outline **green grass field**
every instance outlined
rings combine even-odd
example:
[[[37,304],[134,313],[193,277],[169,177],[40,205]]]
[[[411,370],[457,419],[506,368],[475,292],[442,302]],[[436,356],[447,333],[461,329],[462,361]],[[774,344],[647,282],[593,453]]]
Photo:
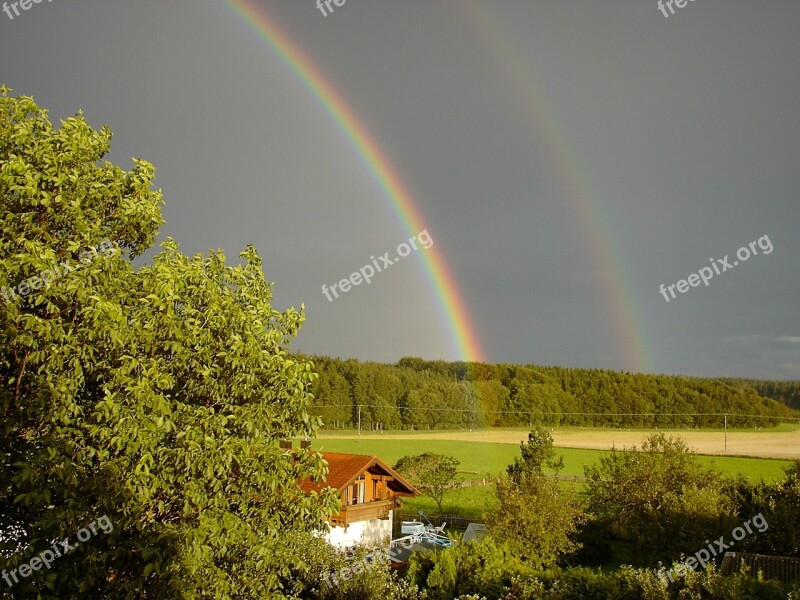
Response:
[[[473,479],[501,475],[519,454],[519,446],[511,444],[440,440],[388,439],[324,438],[314,440],[312,447],[318,450],[375,455],[391,465],[403,456],[431,452],[455,456],[460,462],[459,470],[464,478]],[[753,481],[763,480],[768,483],[782,479],[786,468],[791,464],[788,460],[697,455],[699,462],[726,476],[741,474]],[[603,450],[564,448],[556,448],[557,453],[564,457],[564,466],[561,475],[582,476],[584,466],[593,464],[610,451]]]
[[[410,441],[400,440],[376,440],[340,439],[318,439],[313,442],[312,448],[327,451],[374,455],[393,466],[402,456],[431,452],[455,456],[460,462],[459,469],[466,478],[479,478],[485,476],[499,475],[514,459],[519,453],[518,447],[508,444],[476,443],[430,440]]]
[[[459,470],[462,478],[475,480],[500,476],[519,454],[519,446],[513,444],[440,440],[407,439],[345,438],[338,435],[334,438],[323,437],[314,441],[312,447],[317,450],[373,455],[392,465],[403,456],[431,452],[454,456],[460,461]],[[763,480],[768,483],[783,479],[785,469],[791,464],[788,460],[696,455],[700,463],[726,476],[743,475],[753,481]],[[474,519],[480,519],[485,511],[490,510],[495,506],[495,485],[486,485],[453,490],[445,495],[443,506],[444,512],[450,512]],[[610,451],[588,449],[556,448],[556,452],[564,458],[564,468],[559,475],[583,477],[583,467],[593,464]],[[435,502],[426,496],[404,500],[404,511],[408,516],[421,510],[428,514],[438,512]],[[562,481],[561,485],[581,493],[584,489],[584,484]]]
[[[488,485],[484,487],[463,488],[450,491],[446,493],[443,502],[443,513],[453,513],[468,518],[478,520],[482,519],[484,512],[492,510],[497,504],[494,485]],[[426,495],[415,498],[403,500],[403,511],[406,516],[414,516],[418,511],[422,511],[426,514],[437,514],[438,510],[436,503]]]

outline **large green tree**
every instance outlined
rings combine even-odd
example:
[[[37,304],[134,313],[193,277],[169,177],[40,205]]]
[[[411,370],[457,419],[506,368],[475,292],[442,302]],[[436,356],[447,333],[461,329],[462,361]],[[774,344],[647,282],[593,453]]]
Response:
[[[696,547],[702,547],[706,538],[715,538],[735,525],[734,505],[723,491],[719,475],[703,467],[680,438],[657,433],[646,438],[640,450],[635,447],[621,451],[613,450],[596,464],[585,468],[587,480],[588,507],[592,515],[617,535],[634,541],[638,550],[650,550],[663,557],[676,557],[678,553]]]
[[[561,558],[578,550],[582,546],[576,539],[580,526],[587,520],[573,493],[560,490],[557,477],[545,475],[543,469],[546,465],[557,470],[563,467],[563,458],[556,459],[551,434],[542,427],[537,427],[529,433],[528,441],[520,444],[521,457],[507,468],[508,477],[499,480],[496,490],[499,507],[486,513],[486,518],[491,535],[498,540],[503,540],[514,553],[527,563],[537,568],[554,566]]]
[[[552,434],[545,428],[541,426],[536,426],[529,433],[527,442],[521,442],[520,447],[521,457],[516,458],[513,464],[508,466],[507,473],[511,479],[518,482],[527,477],[534,475],[542,475],[544,466],[551,468],[557,473],[564,468],[563,456],[557,456],[553,444]]]
[[[80,113],[55,127],[30,97],[12,97],[4,87],[0,95],[0,195],[3,235],[0,244],[0,284],[8,290],[0,308],[0,569],[15,569],[57,540],[74,536],[79,529],[105,514],[115,527],[5,590],[18,597],[168,598],[172,597],[255,598],[283,597],[280,591],[301,556],[301,534],[322,527],[324,517],[337,509],[335,493],[307,496],[298,489],[297,479],[324,476],[326,469],[320,454],[279,450],[278,439],[314,436],[319,420],[308,415],[314,371],[312,363],[288,356],[289,344],[305,318],[301,310],[276,311],[271,305],[271,285],[264,280],[261,259],[252,247],[241,253],[242,264],[228,266],[222,251],[187,258],[170,239],[148,264],[137,269],[129,261],[151,247],[162,221],[160,192],[153,189],[154,169],[148,162],[136,159],[130,172],[102,160],[110,148],[110,129],[93,130]],[[108,252],[86,252],[104,242]]]
[[[742,542],[742,551],[796,557],[800,557],[800,460],[795,460],[787,469],[785,479],[771,484],[762,481],[753,482],[741,476],[736,479],[726,481],[725,492],[733,500],[740,523],[750,519],[755,515],[761,514],[768,525],[766,530],[759,530],[755,535],[747,536]]]
[[[553,567],[562,558],[578,550],[581,546],[576,538],[580,527],[585,521],[585,517],[573,493],[561,490],[555,478],[539,474],[530,474],[517,481],[510,478],[503,478],[498,482],[496,492],[499,506],[486,514],[486,519],[491,535],[496,539],[505,541],[515,555],[536,568]]]
[[[406,477],[437,503],[438,511],[442,513],[442,504],[445,492],[458,487],[457,474],[457,468],[459,461],[454,457],[433,453],[425,453],[420,455],[406,456],[399,460],[394,467],[400,474]]]

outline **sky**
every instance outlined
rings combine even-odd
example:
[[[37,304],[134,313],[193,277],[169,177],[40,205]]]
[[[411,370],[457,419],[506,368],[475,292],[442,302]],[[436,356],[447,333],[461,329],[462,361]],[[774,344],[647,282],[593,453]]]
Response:
[[[173,236],[187,255],[222,248],[231,263],[249,243],[260,251],[278,309],[305,304],[307,320],[293,347],[304,352],[390,363],[406,356],[707,376],[800,379],[800,167],[800,71],[800,4],[794,0],[696,0],[661,11],[655,0],[491,0],[348,0],[319,10],[314,0],[145,0],[129,1],[49,0],[0,13],[0,82],[48,109],[54,122],[82,111],[93,126],[109,125],[115,134],[108,159],[128,170],[138,156],[155,164],[166,207],[159,241]],[[290,47],[305,56],[373,142],[371,155],[331,111],[329,99],[282,51]],[[405,220],[371,159],[380,156],[395,175],[416,218]],[[270,40],[243,14],[265,18],[282,41]],[[393,264],[377,272],[387,251]]]

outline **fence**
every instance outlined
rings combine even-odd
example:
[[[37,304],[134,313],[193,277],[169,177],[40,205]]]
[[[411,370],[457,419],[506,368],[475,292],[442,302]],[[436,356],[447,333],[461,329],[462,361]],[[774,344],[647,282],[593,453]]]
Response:
[[[431,525],[438,527],[445,523],[448,529],[466,529],[470,523],[483,523],[482,519],[470,519],[454,513],[443,513],[434,515],[425,514],[421,521],[427,524],[429,521]],[[403,512],[403,520],[409,521],[414,520],[420,520],[419,514]]]
[[[479,487],[496,484],[499,480],[497,477],[487,477],[480,479],[465,479],[460,482],[460,488]],[[572,475],[560,474],[556,476],[558,480],[575,483],[581,482],[582,483],[586,481],[585,475]]]

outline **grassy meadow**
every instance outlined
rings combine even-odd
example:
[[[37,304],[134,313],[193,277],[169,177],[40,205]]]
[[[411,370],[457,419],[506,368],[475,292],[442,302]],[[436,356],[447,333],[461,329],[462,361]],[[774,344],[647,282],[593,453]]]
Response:
[[[519,445],[504,443],[453,441],[448,440],[402,439],[381,439],[373,437],[366,439],[336,437],[327,439],[324,435],[314,441],[312,447],[319,450],[375,455],[391,465],[403,456],[431,452],[455,456],[460,462],[459,470],[465,479],[476,479],[500,475],[519,454]],[[791,463],[787,460],[730,456],[697,455],[700,462],[727,476],[740,474],[754,481],[762,479],[766,482],[772,482],[782,478],[785,470]],[[595,463],[610,451],[604,450],[559,447],[555,450],[565,459],[561,475],[582,476],[584,466]]]
[[[405,435],[394,432],[390,434],[348,435],[337,432],[331,436],[323,434],[312,443],[315,450],[374,455],[393,466],[402,456],[430,452],[454,456],[460,461],[459,474],[464,479],[481,480],[486,478],[488,485],[463,488],[447,492],[442,506],[445,512],[457,513],[470,518],[479,519],[485,510],[490,510],[495,503],[494,487],[489,480],[502,474],[519,454],[519,444],[441,439],[430,439],[421,432],[411,432]],[[714,456],[697,454],[700,463],[726,476],[742,475],[753,481],[763,480],[768,483],[782,479],[786,468],[791,464],[789,460],[732,456]],[[585,487],[580,481],[584,473],[584,467],[595,463],[610,450],[556,447],[557,454],[563,457],[564,469],[559,473],[566,478],[577,477],[578,481],[561,481],[562,485],[581,493]],[[409,515],[421,510],[427,513],[438,512],[435,502],[425,496],[404,501],[404,511]]]

